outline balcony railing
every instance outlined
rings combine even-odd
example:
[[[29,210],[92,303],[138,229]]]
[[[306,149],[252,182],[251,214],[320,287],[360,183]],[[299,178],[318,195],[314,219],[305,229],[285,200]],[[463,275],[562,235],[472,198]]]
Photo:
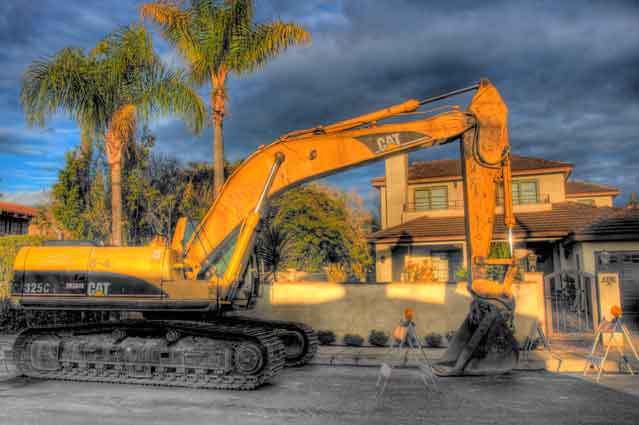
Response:
[[[438,211],[447,210],[464,209],[463,200],[448,200],[447,202],[443,201],[419,202],[420,203],[411,202],[404,204],[404,212]],[[523,196],[517,196],[513,197],[513,205],[519,205],[546,204],[550,203],[550,198],[549,194],[535,194],[537,195]],[[497,197],[497,206],[503,206],[503,197]]]
[[[463,200],[449,200],[447,201],[441,201],[421,202],[417,203],[413,202],[405,204],[404,208],[404,212],[436,211],[441,210],[463,209]]]
[[[550,195],[537,193],[538,194],[525,195],[513,196],[513,205],[519,205],[542,204],[546,204],[550,203]],[[498,195],[497,200],[497,206],[503,206],[503,197]]]

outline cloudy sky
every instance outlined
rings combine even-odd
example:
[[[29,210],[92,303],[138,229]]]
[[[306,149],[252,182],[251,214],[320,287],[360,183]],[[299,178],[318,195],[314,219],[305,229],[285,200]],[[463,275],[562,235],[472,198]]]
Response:
[[[230,80],[230,112],[225,123],[225,141],[229,159],[239,159],[285,132],[354,116],[411,98],[420,98],[468,85],[485,76],[495,82],[509,107],[511,143],[515,153],[575,163],[573,177],[619,186],[623,193],[617,203],[624,203],[630,191],[639,190],[639,1],[489,1],[352,0],[332,1],[305,0],[257,0],[258,21],[278,17],[303,24],[312,33],[312,47],[291,49],[256,74]],[[19,102],[20,77],[30,62],[70,45],[90,49],[98,40],[118,26],[138,21],[138,0],[4,0],[0,5],[0,192],[10,199],[32,200],[54,183],[66,151],[80,143],[76,125],[64,115],[53,117],[44,128],[27,128]],[[157,151],[186,161],[211,160],[211,129],[194,138],[180,121],[167,118],[152,124],[158,139]],[[370,178],[383,174],[382,164],[374,164],[328,179],[328,183],[359,192],[373,207],[376,193],[370,187]],[[450,146],[424,151],[410,159],[453,158],[458,151]],[[170,48],[156,37],[156,48],[169,63],[180,65]]]

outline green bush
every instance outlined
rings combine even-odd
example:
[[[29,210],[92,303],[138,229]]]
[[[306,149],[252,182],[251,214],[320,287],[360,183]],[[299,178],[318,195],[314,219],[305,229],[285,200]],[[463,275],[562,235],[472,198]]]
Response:
[[[375,330],[371,330],[370,334],[369,335],[368,340],[371,345],[376,346],[383,347],[387,345],[389,338],[387,334],[382,331]]]
[[[42,245],[42,239],[36,236],[20,235],[12,235],[10,236],[4,236],[0,237],[0,282],[10,282],[13,276],[13,263],[19,249],[24,246],[35,245]]]
[[[328,345],[334,343],[336,340],[336,336],[334,332],[329,330],[321,330],[317,332],[317,336],[320,344],[323,345]]]
[[[434,348],[438,348],[443,346],[443,338],[441,334],[437,333],[431,333],[425,336],[425,343],[427,347]]]
[[[348,273],[345,265],[337,263],[333,263],[326,266],[324,270],[329,282],[334,283],[341,283],[346,281],[348,277]]]
[[[350,334],[346,334],[343,339],[344,344],[348,346],[354,346],[358,347],[362,346],[364,342],[364,338],[358,335]]]

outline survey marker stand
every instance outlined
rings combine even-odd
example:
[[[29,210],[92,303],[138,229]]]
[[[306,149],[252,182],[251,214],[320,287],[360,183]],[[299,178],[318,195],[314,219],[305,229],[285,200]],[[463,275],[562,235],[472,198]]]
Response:
[[[394,368],[407,366],[409,355],[414,354],[418,362],[418,366],[416,370],[427,391],[437,391],[437,380],[433,370],[432,365],[423,348],[415,332],[416,325],[411,320],[404,322],[392,332],[391,343],[385,355],[379,370],[376,386],[376,400],[377,406],[381,406],[383,398]]]
[[[599,382],[602,373],[607,359],[612,348],[619,353],[619,371],[626,370],[632,375],[636,374],[633,369],[624,350],[625,346],[624,341],[630,349],[636,360],[639,361],[639,354],[634,346],[628,330],[622,320],[621,309],[617,306],[613,306],[611,310],[613,318],[610,322],[605,320],[598,327],[590,354],[587,356],[583,374],[585,377],[590,369],[593,368],[597,370],[596,382]],[[606,334],[611,335],[606,343]],[[621,336],[620,339],[617,335]]]

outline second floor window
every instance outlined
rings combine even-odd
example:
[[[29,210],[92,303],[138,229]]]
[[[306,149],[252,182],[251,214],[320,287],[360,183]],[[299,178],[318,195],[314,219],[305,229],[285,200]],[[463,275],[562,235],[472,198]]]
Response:
[[[513,205],[532,204],[539,202],[537,186],[537,181],[533,180],[531,181],[513,181]]]
[[[440,210],[448,208],[448,191],[446,186],[438,186],[440,187],[421,188],[415,190],[415,210],[419,211],[432,210]]]
[[[538,191],[538,185],[536,180],[528,180],[524,181],[512,181],[512,191],[513,205],[532,204],[540,202],[540,199]],[[503,187],[500,185],[498,189],[497,200],[497,205],[503,205]]]

